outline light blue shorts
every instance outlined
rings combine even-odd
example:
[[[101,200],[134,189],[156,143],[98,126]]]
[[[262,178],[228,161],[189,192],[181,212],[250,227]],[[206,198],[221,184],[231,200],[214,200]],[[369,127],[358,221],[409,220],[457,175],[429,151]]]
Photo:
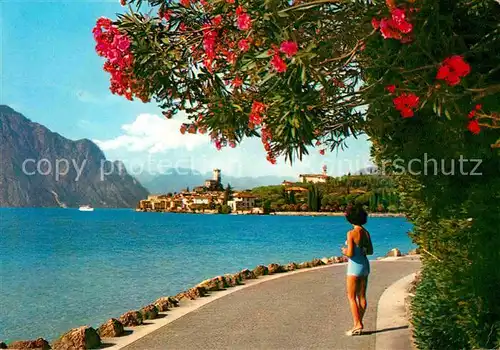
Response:
[[[360,277],[363,276],[368,276],[370,272],[370,265],[368,260],[366,256],[355,256],[348,259],[347,271],[347,275],[356,276]]]

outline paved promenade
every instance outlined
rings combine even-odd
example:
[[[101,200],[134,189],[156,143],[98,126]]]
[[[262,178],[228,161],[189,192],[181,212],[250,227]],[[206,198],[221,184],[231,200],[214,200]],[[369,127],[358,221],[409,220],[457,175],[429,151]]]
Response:
[[[376,335],[385,332],[399,332],[391,329],[376,329],[377,305],[380,297],[386,288],[398,280],[418,270],[420,263],[414,258],[407,258],[395,261],[371,261],[372,273],[369,280],[368,295],[368,309],[364,320],[366,335],[355,337],[348,337],[343,334],[353,325],[345,294],[345,265],[332,265],[328,267],[290,275],[253,285],[213,301],[137,340],[124,348],[128,350],[203,349],[369,349],[375,349]]]

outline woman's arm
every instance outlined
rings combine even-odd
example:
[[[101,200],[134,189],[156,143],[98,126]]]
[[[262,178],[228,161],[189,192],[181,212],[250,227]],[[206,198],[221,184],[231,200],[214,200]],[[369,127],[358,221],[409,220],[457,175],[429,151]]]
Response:
[[[347,236],[347,248],[343,248],[343,250],[342,251],[344,255],[348,257],[352,257],[354,254],[354,244],[352,236],[351,231],[348,231]]]
[[[368,241],[368,245],[366,254],[368,255],[372,255],[373,253],[373,246],[372,242],[371,237],[368,231],[365,230],[366,236]]]

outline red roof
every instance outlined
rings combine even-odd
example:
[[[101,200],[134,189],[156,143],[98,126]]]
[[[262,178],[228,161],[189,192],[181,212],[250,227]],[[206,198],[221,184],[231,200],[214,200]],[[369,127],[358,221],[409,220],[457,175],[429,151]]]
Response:
[[[239,193],[235,193],[233,196],[233,197],[240,198],[258,198],[250,193],[241,192]]]

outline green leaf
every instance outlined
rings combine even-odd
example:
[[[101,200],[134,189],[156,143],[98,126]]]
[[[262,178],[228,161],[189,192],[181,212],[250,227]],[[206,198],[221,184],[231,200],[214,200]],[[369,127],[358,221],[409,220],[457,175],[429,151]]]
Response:
[[[446,108],[444,111],[445,115],[448,120],[451,120],[451,117],[449,112]]]
[[[254,57],[257,58],[267,58],[271,56],[268,52],[266,49],[266,51]]]
[[[233,104],[233,108],[234,107],[240,112],[244,112],[243,108],[239,105],[237,104]]]
[[[268,81],[276,75],[274,72],[270,72],[262,79],[261,84],[262,84],[266,83]]]

